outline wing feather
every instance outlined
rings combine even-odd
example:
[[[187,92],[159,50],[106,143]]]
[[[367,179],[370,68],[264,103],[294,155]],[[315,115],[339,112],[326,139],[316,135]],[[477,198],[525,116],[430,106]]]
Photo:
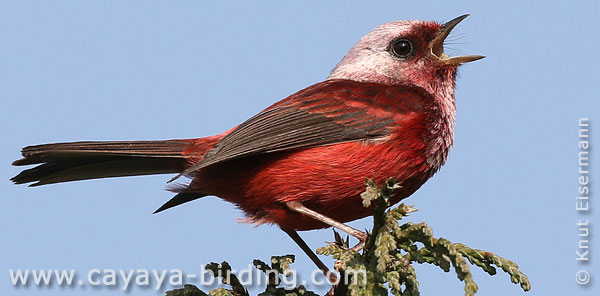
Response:
[[[364,141],[388,136],[397,125],[398,116],[420,109],[431,98],[424,90],[415,87],[382,85],[345,80],[329,80],[314,85],[297,93],[270,107],[244,122],[219,142],[204,156],[203,160],[187,169],[171,180],[215,164],[226,161],[258,154],[320,146],[353,141]]]

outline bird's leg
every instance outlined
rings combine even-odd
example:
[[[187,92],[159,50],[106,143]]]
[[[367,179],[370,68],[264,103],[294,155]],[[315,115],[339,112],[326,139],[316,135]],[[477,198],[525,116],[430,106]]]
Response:
[[[310,248],[306,243],[299,235],[296,231],[284,229],[281,229],[293,239],[296,243],[315,264],[331,282],[335,283],[337,280],[336,276],[332,273],[330,271],[328,268],[318,257]]]
[[[364,246],[367,237],[366,233],[344,224],[326,216],[307,208],[299,202],[295,201],[291,201],[286,203],[286,205],[289,209],[307,216],[339,229],[357,238],[360,242],[355,246],[350,249],[356,251],[361,250]]]

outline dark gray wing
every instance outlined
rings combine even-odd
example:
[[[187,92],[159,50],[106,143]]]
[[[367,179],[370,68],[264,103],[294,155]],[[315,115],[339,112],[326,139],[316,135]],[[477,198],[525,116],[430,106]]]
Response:
[[[170,181],[172,181],[181,176],[221,162],[257,154],[291,150],[354,141],[374,139],[387,136],[395,125],[394,117],[397,113],[390,112],[388,106],[382,105],[380,101],[399,100],[406,96],[409,102],[423,102],[421,93],[410,89],[404,89],[393,86],[364,83],[346,80],[329,80],[312,86],[299,92],[272,106],[244,122],[214,146],[205,156],[203,160],[187,169]],[[422,107],[411,105],[411,109]]]

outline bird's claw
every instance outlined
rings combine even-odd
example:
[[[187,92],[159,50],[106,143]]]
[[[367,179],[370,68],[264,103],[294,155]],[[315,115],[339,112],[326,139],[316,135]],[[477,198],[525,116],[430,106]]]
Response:
[[[356,245],[350,248],[349,241],[349,236],[347,236],[345,240],[344,240],[338,232],[334,229],[333,231],[334,233],[335,241],[331,243],[333,243],[337,245],[339,247],[346,250],[350,250],[358,252],[358,251],[362,250],[366,242],[368,235],[366,232],[358,231],[359,230],[353,231],[352,236],[356,237],[359,241]]]

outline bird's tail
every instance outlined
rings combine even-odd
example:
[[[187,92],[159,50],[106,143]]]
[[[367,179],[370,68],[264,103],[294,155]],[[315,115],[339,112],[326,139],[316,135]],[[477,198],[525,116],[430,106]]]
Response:
[[[19,184],[35,182],[29,186],[35,186],[80,180],[127,176],[174,173],[179,173],[200,159],[214,144],[212,140],[205,138],[207,142],[202,139],[154,141],[101,141],[60,143],[29,146],[22,149],[22,158],[12,163],[16,166],[39,164],[37,166],[23,171],[11,179],[14,183]]]

